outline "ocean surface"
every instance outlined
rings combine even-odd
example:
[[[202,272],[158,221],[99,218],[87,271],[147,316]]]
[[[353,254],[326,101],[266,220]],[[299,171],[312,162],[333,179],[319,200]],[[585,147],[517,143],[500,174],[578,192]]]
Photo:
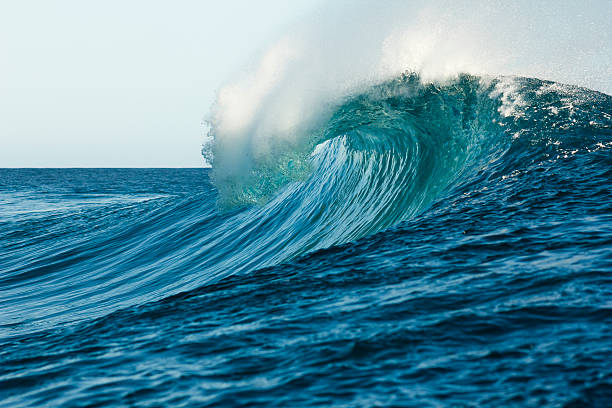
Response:
[[[213,162],[213,169],[0,169],[0,407],[287,407],[330,406],[353,407],[612,407],[612,97],[592,90],[531,78],[459,76],[443,83],[424,82],[415,74],[406,74],[347,96],[307,129],[311,137],[266,146],[266,154],[258,155],[240,146],[205,145],[204,155]]]

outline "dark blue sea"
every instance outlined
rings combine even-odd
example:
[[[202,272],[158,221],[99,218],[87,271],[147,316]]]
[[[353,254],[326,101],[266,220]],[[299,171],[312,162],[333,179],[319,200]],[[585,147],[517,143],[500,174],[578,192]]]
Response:
[[[444,83],[426,83],[414,74],[407,74],[349,96],[331,108],[325,120],[316,123],[306,144],[272,146],[263,162],[234,146],[233,158],[242,157],[230,172],[220,143],[204,148],[213,169],[0,169],[0,407],[608,407],[612,406],[612,97],[595,91],[531,78],[481,78],[465,75]]]

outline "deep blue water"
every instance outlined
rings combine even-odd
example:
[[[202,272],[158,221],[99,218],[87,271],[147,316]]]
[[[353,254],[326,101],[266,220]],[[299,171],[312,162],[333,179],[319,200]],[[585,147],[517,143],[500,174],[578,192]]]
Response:
[[[612,97],[585,89],[525,78],[480,79],[466,75],[447,85],[422,84],[415,76],[403,76],[343,101],[317,130],[309,142],[259,163],[247,156],[249,171],[230,175],[209,169],[0,169],[0,407],[64,407],[349,406],[462,407],[467,406],[612,407]]]

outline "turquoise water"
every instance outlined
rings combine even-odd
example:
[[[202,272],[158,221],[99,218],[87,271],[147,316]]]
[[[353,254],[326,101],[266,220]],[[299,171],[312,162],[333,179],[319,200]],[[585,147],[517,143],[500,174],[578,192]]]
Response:
[[[311,128],[305,143],[271,146],[273,153],[263,159],[245,154],[240,171],[227,173],[206,169],[2,169],[0,173],[0,406],[7,406],[538,406],[609,406],[612,399],[612,370],[609,361],[612,339],[612,97],[591,90],[527,78],[482,78],[466,75],[444,83],[424,83],[415,75],[405,75],[347,97]]]

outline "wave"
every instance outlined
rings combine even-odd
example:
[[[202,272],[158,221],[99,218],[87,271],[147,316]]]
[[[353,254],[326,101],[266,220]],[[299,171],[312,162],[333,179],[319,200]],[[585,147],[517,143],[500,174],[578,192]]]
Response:
[[[202,152],[211,165],[210,180],[198,193],[167,194],[163,191],[131,191],[111,202],[105,197],[85,211],[78,193],[68,209],[0,216],[7,253],[0,261],[2,291],[0,302],[11,318],[0,324],[10,332],[104,315],[121,308],[158,299],[220,281],[226,277],[303,259],[322,249],[363,239],[419,216],[446,198],[481,189],[483,181],[517,177],[525,170],[570,156],[611,149],[611,97],[598,91],[528,77],[541,76],[610,91],[610,43],[598,34],[607,31],[609,10],[600,12],[594,5],[588,13],[589,25],[569,7],[562,16],[547,17],[548,7],[524,4],[532,13],[511,5],[494,10],[481,3],[459,6],[444,1],[404,5],[397,3],[383,10],[368,3],[351,3],[285,36],[265,52],[255,68],[222,88],[208,118],[209,135]],[[579,56],[582,64],[578,71],[566,70],[568,55]],[[528,29],[534,23],[548,33],[536,37]],[[563,44],[563,51],[551,55],[552,45]],[[19,196],[11,207],[19,208]]]
[[[463,75],[441,82],[426,82],[415,73],[402,75],[347,97],[325,115],[328,120],[311,127],[303,145],[276,144],[268,155],[250,156],[248,173],[221,173],[214,167],[210,176],[216,188],[206,184],[203,192],[174,194],[133,190],[118,200],[100,200],[88,210],[76,201],[89,200],[82,190],[68,196],[78,198],[69,208],[2,218],[4,230],[0,239],[7,244],[8,253],[1,262],[3,291],[0,301],[11,320],[1,322],[7,334],[104,315],[123,307],[148,302],[216,282],[230,275],[245,273],[307,257],[315,251],[361,239],[424,214],[434,203],[484,188],[482,183],[520,176],[522,172],[580,154],[612,149],[612,96],[582,88],[536,79]],[[224,208],[220,212],[214,202],[220,202]],[[163,182],[151,179],[151,186]]]
[[[257,219],[274,216],[274,223],[289,257],[315,249],[353,240],[383,229],[414,216],[425,209],[444,192],[458,183],[470,179],[502,158],[512,146],[521,145],[523,133],[535,133],[536,137],[546,139],[551,127],[560,129],[574,127],[578,116],[593,125],[592,101],[607,109],[609,102],[606,95],[575,87],[534,79],[503,77],[481,77],[464,74],[442,82],[423,82],[417,73],[407,73],[355,95],[351,95],[325,115],[327,122],[307,130],[300,144],[270,142],[265,155],[245,154],[243,164],[248,163],[247,171],[227,172],[225,151],[218,156],[213,154],[213,178],[222,208],[259,203]],[[534,124],[524,123],[526,115],[531,115]],[[601,121],[609,119],[604,112]],[[212,125],[213,138],[217,127]]]
[[[1,260],[3,289],[0,301],[6,311],[2,326],[5,336],[53,324],[94,318],[128,306],[144,303],[207,285],[234,274],[242,274],[311,256],[314,251],[361,239],[424,214],[434,204],[459,195],[483,189],[485,181],[502,183],[532,169],[556,167],[566,158],[612,149],[612,96],[582,88],[534,79],[462,75],[444,82],[425,82],[416,74],[406,74],[350,96],[328,113],[329,119],[311,132],[306,147],[292,150],[294,145],[275,147],[279,153],[251,162],[251,170],[236,177],[222,177],[215,168],[210,175],[216,186],[204,185],[204,191],[175,194],[161,190],[131,190],[119,199],[100,200],[87,209],[76,202],[89,199],[86,190],[68,194],[76,200],[69,208],[0,218],[4,226],[1,238],[7,255]],[[52,179],[28,181],[36,185],[46,186]],[[40,190],[47,201],[51,192]],[[151,186],[164,182],[151,178]],[[214,202],[226,205],[220,212]]]

